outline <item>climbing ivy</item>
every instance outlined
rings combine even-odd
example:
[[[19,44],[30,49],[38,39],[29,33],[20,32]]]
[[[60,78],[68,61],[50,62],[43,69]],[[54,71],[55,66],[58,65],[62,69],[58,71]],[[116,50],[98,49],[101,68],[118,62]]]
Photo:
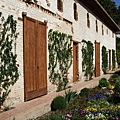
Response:
[[[116,56],[115,55],[115,50],[112,49],[112,69],[113,71],[116,67],[116,65],[115,62],[116,64],[115,60]]]
[[[82,70],[84,73],[84,77],[85,75],[87,79],[90,80],[92,78],[93,72],[93,54],[94,48],[93,47],[93,43],[89,42],[91,41],[82,40]]]
[[[106,74],[108,66],[108,54],[106,50],[106,47],[104,46],[102,46],[102,69],[104,74]]]
[[[15,42],[18,35],[18,33],[16,31],[16,26],[17,22],[14,20],[12,15],[9,15],[7,19],[6,19],[2,16],[0,20],[1,24],[0,22],[0,107],[2,106],[4,102],[11,90],[10,87],[12,85],[14,85],[17,80],[19,76],[18,71],[18,69],[16,65],[16,60],[17,54],[16,56],[15,51],[13,54],[13,47],[17,46],[14,44],[17,42]]]
[[[72,54],[71,50],[72,40],[72,36],[56,31],[54,31],[51,29],[50,29],[48,34],[49,42],[48,46],[49,52],[49,67],[48,69],[50,70],[50,74],[49,78],[52,83],[56,85],[57,85],[57,91],[61,91],[59,90],[65,89],[68,82],[68,71],[72,63]]]

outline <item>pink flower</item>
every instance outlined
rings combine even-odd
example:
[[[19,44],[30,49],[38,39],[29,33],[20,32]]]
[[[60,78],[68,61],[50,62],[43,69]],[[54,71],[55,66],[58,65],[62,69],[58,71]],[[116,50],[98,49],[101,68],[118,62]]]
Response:
[[[70,114],[65,115],[70,118],[73,116]]]

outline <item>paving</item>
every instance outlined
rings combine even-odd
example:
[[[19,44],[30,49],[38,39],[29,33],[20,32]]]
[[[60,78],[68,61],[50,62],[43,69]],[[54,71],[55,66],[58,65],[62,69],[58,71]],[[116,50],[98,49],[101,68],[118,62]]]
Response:
[[[50,111],[50,106],[51,102],[53,99],[54,98],[59,95],[64,95],[65,93],[64,89],[63,91],[59,92],[53,92],[38,98],[25,102],[22,103],[16,106],[15,108],[5,112],[0,113],[0,120],[29,120],[35,118],[44,114]],[[80,90],[87,87],[88,88],[94,87],[98,85],[100,79],[104,77],[108,79],[112,74],[111,73],[107,73],[109,74],[102,75],[98,77],[96,77],[89,81],[79,82],[74,83],[74,84],[70,89],[74,91],[80,92]]]

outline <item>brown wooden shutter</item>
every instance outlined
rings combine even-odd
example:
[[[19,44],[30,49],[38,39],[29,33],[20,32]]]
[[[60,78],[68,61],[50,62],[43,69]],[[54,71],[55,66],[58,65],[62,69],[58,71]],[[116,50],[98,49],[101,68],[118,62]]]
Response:
[[[46,56],[46,26],[45,24],[41,24],[36,20],[28,17],[24,17],[24,78],[25,96],[25,101],[28,100],[38,97],[47,93],[47,73]]]
[[[109,50],[109,70],[111,70],[111,50]]]
[[[100,76],[100,43],[96,42],[95,43],[95,74],[96,78],[98,76]]]
[[[78,79],[78,43],[74,42],[73,43],[73,82],[76,82]]]
[[[57,7],[60,12],[63,12],[63,4],[62,0],[57,0]]]

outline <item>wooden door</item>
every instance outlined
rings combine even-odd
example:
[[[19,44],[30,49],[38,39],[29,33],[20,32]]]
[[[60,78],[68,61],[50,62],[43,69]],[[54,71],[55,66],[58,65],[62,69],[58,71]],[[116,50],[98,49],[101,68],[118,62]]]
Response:
[[[98,76],[100,76],[100,43],[99,43],[95,41],[95,74],[96,78]]]
[[[76,82],[78,78],[77,79],[78,75],[77,76],[78,73],[78,43],[74,42],[73,43],[73,82]]]
[[[111,70],[111,50],[109,50],[109,70]]]
[[[24,75],[25,97],[25,101],[28,100],[38,97],[47,93],[47,73],[46,56],[46,25],[34,19],[28,17],[24,17]]]

